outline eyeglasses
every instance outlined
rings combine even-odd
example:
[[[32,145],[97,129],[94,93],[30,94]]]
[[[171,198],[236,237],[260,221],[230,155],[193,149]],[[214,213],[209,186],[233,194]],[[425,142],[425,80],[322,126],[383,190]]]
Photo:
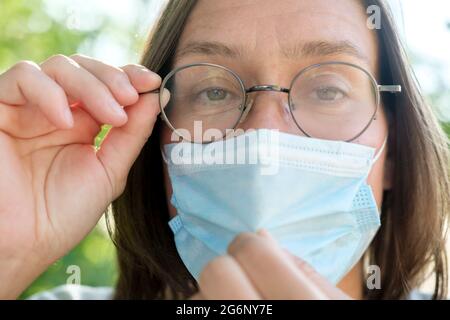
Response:
[[[161,117],[172,130],[183,139],[195,143],[206,143],[223,138],[243,121],[253,105],[254,100],[248,94],[259,91],[274,91],[288,94],[289,111],[299,133],[311,137],[332,140],[352,141],[364,133],[376,117],[380,102],[380,92],[401,92],[401,85],[379,85],[373,76],[363,68],[347,62],[333,61],[312,65],[301,70],[294,76],[289,88],[272,85],[256,85],[246,89],[242,80],[235,72],[223,66],[209,63],[197,63],[181,66],[168,73],[163,80],[159,89],[151,92],[160,92]],[[170,99],[165,108],[162,108],[162,94],[164,87],[170,91]],[[201,134],[195,131],[201,130]]]

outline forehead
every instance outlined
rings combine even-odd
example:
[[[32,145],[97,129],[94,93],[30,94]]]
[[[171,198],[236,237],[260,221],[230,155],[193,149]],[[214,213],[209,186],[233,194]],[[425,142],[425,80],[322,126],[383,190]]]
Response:
[[[248,59],[255,62],[267,59],[282,59],[282,52],[293,51],[296,46],[310,42],[337,43],[344,43],[352,45],[361,57],[361,62],[374,71],[377,61],[377,44],[375,32],[366,27],[367,16],[360,0],[280,0],[276,1],[258,0],[199,0],[190,15],[178,43],[177,52],[181,52],[183,48],[193,42],[219,42],[239,49],[241,59]]]

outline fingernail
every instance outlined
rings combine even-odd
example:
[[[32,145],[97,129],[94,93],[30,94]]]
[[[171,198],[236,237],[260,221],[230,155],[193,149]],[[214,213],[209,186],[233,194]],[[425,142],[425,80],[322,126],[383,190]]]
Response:
[[[140,66],[139,70],[144,73],[147,74],[151,75],[155,80],[160,81],[162,80],[160,76],[156,73],[152,71],[144,66]]]
[[[163,109],[166,106],[170,99],[170,91],[168,89],[164,88],[163,90],[162,97],[162,101],[161,101]]]
[[[138,97],[138,93],[136,89],[129,83],[131,82],[125,81],[124,81],[122,85],[122,88],[130,95],[134,97],[134,96]]]
[[[70,108],[64,108],[63,112],[63,116],[66,123],[71,127],[73,126],[74,122],[74,121],[71,110]]]
[[[124,111],[122,107],[116,104],[113,104],[113,108],[111,109],[115,112],[114,113],[123,118],[128,116],[127,115],[125,111]]]
[[[257,231],[257,234],[275,243],[277,243],[274,237],[265,229],[261,229]]]

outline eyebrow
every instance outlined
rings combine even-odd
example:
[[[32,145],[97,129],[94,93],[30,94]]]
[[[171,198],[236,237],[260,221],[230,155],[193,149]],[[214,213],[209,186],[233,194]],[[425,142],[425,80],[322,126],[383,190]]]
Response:
[[[315,57],[319,56],[322,57],[340,54],[346,54],[364,61],[368,61],[368,59],[365,55],[361,53],[357,46],[349,41],[339,41],[335,42],[323,41],[310,41],[298,43],[291,47],[281,49],[281,53],[283,57],[294,60],[301,58]],[[188,55],[196,55],[219,56],[234,59],[244,57],[247,52],[246,48],[239,46],[231,46],[220,42],[212,41],[192,41],[178,50],[175,54],[175,58],[176,60]]]
[[[321,41],[309,41],[311,42],[300,43],[291,48],[287,48],[282,50],[282,55],[289,59],[296,59],[300,57],[328,56],[340,54],[346,54],[362,60],[368,60],[368,58],[359,50],[357,46],[352,43],[348,41],[339,41],[335,42]]]

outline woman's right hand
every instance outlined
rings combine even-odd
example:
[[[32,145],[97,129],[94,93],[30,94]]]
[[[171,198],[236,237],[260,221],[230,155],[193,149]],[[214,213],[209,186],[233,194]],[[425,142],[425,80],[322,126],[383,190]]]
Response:
[[[39,65],[31,62],[19,62],[0,76],[0,284],[0,298],[15,298],[48,266],[67,252],[85,237],[95,225],[109,204],[123,192],[129,170],[152,131],[159,109],[158,94],[138,94],[159,88],[162,78],[142,66],[130,65],[120,68],[113,67],[86,56],[76,55],[70,57],[55,55]],[[114,125],[97,153],[91,144],[104,123]]]

